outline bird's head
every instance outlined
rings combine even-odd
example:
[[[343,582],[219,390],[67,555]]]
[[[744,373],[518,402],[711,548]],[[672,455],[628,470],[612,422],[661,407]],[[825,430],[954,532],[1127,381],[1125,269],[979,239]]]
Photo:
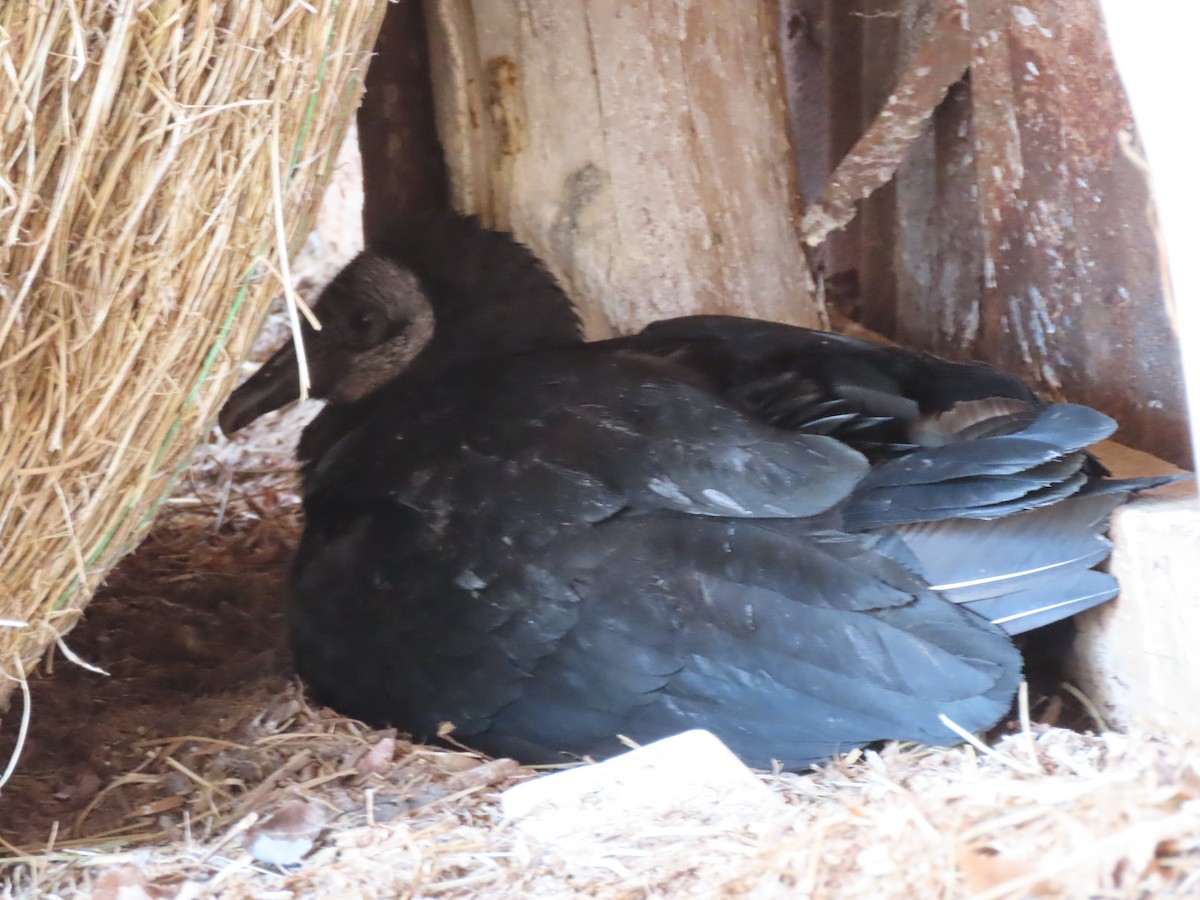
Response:
[[[374,392],[406,368],[431,341],[434,330],[434,312],[417,278],[410,270],[381,255],[368,251],[361,253],[328,284],[312,309],[322,328],[318,330],[304,322],[302,332],[312,395],[335,404],[351,403]],[[264,414],[299,398],[299,362],[294,342],[288,341],[231,395],[218,416],[223,433],[230,435]]]

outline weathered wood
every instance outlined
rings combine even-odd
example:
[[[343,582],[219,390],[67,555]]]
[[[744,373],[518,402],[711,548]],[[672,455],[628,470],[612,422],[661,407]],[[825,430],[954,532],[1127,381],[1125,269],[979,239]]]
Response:
[[[902,21],[911,6],[907,0],[860,0],[862,11],[861,103],[859,113],[869,136],[876,123],[893,120],[890,99],[898,94],[903,96],[911,93],[898,87],[897,72],[908,72],[908,56],[921,45],[918,41],[910,45]],[[859,228],[858,287],[866,301],[859,311],[865,325],[888,334],[894,334],[896,284],[895,235],[897,226],[895,184],[890,177],[860,205]],[[902,159],[908,148],[904,146],[896,160]]]
[[[865,15],[872,0],[827,0],[825,14],[828,39],[822,64],[828,67],[829,139],[830,171],[853,147],[878,109],[864,110],[862,66]],[[813,254],[824,275],[833,282],[825,284],[832,289],[831,305],[856,302],[858,271],[861,255],[861,223],[856,217],[842,229],[833,233]],[[789,83],[788,92],[793,93],[797,86]],[[843,312],[852,312],[848,306]]]
[[[1195,252],[1196,211],[1200,206],[1200,188],[1197,184],[1193,117],[1179,114],[1178,89],[1194,78],[1195,63],[1193,57],[1195,35],[1200,32],[1200,5],[1156,0],[1149,9],[1113,0],[1100,0],[1121,78],[1128,93],[1142,142],[1146,147],[1156,206],[1144,212],[1159,241],[1168,293],[1168,315],[1183,350],[1181,362],[1186,384],[1194,462],[1200,469],[1200,301],[1200,259]],[[1130,155],[1139,155],[1136,148],[1128,147]]]
[[[965,68],[967,53],[959,0],[874,0],[875,11],[865,18],[863,61],[864,96],[863,116],[875,115],[867,121],[868,135],[883,122],[882,142],[890,163],[912,169],[916,141],[926,147],[931,115],[942,97]],[[900,182],[891,179],[861,203],[860,250],[858,284],[864,298],[860,313],[865,324],[894,336],[900,326],[897,306],[903,274],[902,241],[897,238],[906,228],[900,210]]]
[[[965,82],[958,83],[935,112],[930,125],[913,144],[908,161],[896,175],[897,228],[896,305],[893,334],[900,344],[923,348],[951,358],[978,358],[984,354],[976,347],[983,278],[982,239],[978,206],[970,88]]]
[[[366,238],[384,233],[392,219],[406,210],[446,207],[449,203],[447,175],[434,121],[429,59],[421,0],[401,0],[389,4],[366,80],[364,97],[358,115],[359,146],[362,157],[364,192],[363,216]]]
[[[815,257],[823,271],[835,277],[827,283],[833,302],[871,327],[894,335],[905,323],[898,315],[899,293],[906,273],[903,267],[922,258],[902,259],[904,230],[897,218],[912,210],[901,210],[900,183],[891,179],[898,171],[923,171],[931,153],[929,121],[937,114],[939,102],[960,78],[970,58],[961,0],[853,0],[847,3],[827,4],[821,27],[826,58],[791,60],[788,73],[810,73],[818,64],[828,67],[829,156],[840,162],[805,215],[803,233],[807,243],[820,245]],[[789,80],[789,97],[794,122],[800,109],[810,121],[819,120],[811,98],[798,99],[805,86]],[[812,53],[806,45],[793,43],[791,52]],[[911,159],[918,144],[924,148],[916,166]],[[932,177],[922,189],[932,197]]]
[[[852,0],[826,6],[828,45],[831,158],[842,160],[849,127],[871,152],[888,143],[892,158],[904,157],[894,180],[860,204],[860,215],[841,232],[834,232],[815,254],[838,285],[856,285],[858,296],[840,306],[892,338],[951,356],[982,358],[1029,378],[1051,396],[1067,397],[1099,407],[1122,422],[1121,439],[1180,464],[1189,460],[1178,352],[1162,302],[1160,258],[1147,217],[1148,189],[1133,153],[1132,124],[1094,0],[1044,0],[1016,5],[1000,0],[968,0],[972,33],[971,79],[953,92],[910,143],[880,139],[893,124],[871,119],[873,98],[892,68],[892,86],[916,75],[911,58],[929,15],[932,0]],[[790,63],[796,73],[814,63]]]
[[[591,334],[634,329],[653,319],[688,312],[731,312],[805,324],[820,321],[803,252],[795,233],[795,186],[776,46],[777,24],[772,3],[738,4],[648,0],[533,0],[519,5],[470,0],[428,0],[439,129],[450,167],[455,205],[482,213],[494,226],[510,227],[544,259],[583,305]]]
[[[835,229],[843,227],[855,215],[855,204],[889,182],[907,156],[912,145],[952,86],[960,80],[968,65],[970,56],[964,9],[956,3],[950,3],[887,95],[883,107],[862,136],[829,177],[816,202],[806,209],[802,222],[802,236],[810,246],[817,246]],[[896,32],[894,28],[876,30],[880,33],[872,44],[879,50],[883,35]],[[871,62],[878,61],[879,53],[872,53]]]
[[[1150,199],[1144,174],[1121,148],[1121,135],[1131,136],[1133,125],[1094,0],[1030,0],[1019,7],[1002,0],[970,0],[975,52],[972,83],[984,247],[985,288],[978,345],[991,361],[1034,379],[1044,390],[1100,407],[1121,422],[1120,436],[1177,463],[1183,461],[1185,424],[1178,354],[1164,311],[1157,247],[1144,213]]]
[[[1111,724],[1200,737],[1200,667],[1196,661],[1195,641],[1200,632],[1200,575],[1197,571],[1196,552],[1200,544],[1200,509],[1196,502],[1194,483],[1181,483],[1131,503],[1115,512],[1110,533],[1115,546],[1109,566],[1122,587],[1119,598],[1077,618],[1078,631],[1072,667],[1075,679]],[[1099,456],[1116,475],[1134,475],[1175,471],[1173,467],[1152,456],[1111,443],[1101,446]]]
[[[830,133],[831,107],[829,101],[832,80],[827,58],[830,44],[828,0],[780,0],[780,37],[781,59],[786,83],[793,88],[787,92],[788,119],[800,197],[806,207],[817,199],[832,169]]]

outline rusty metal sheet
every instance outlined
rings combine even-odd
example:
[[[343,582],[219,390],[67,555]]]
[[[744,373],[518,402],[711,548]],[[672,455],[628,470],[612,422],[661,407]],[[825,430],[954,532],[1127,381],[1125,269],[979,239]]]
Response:
[[[889,139],[889,160],[904,157],[894,179],[859,204],[859,215],[817,249],[834,304],[866,325],[902,342],[952,356],[982,358],[1033,380],[1045,393],[1095,405],[1122,421],[1121,440],[1185,465],[1189,446],[1177,348],[1164,307],[1158,249],[1147,223],[1149,196],[1143,173],[1123,148],[1134,143],[1130,113],[1114,67],[1095,0],[967,0],[971,35],[971,72],[917,129]],[[820,22],[827,79],[827,160],[836,162],[885,133],[885,124],[874,119],[897,86],[915,79],[914,56],[938,54],[924,37],[944,0],[851,0],[824,5]],[[790,62],[791,73],[811,72],[816,61]],[[816,53],[812,44],[792,42],[791,52]],[[805,109],[809,121],[820,121],[820,110]],[[790,0],[792,8],[813,6]]]
[[[1165,313],[1157,247],[1144,214],[1150,200],[1144,175],[1121,147],[1133,134],[1132,118],[1110,54],[1100,14],[1093,0],[1027,0],[1024,6],[1002,0],[971,0],[973,43],[972,92],[983,245],[984,290],[977,346],[993,362],[1033,378],[1044,391],[1098,406],[1122,422],[1121,439],[1180,463],[1188,454],[1178,352]]]

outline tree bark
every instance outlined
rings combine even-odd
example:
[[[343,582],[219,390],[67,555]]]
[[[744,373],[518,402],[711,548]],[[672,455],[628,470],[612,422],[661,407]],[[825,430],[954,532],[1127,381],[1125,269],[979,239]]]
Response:
[[[696,0],[530,0],[517,4],[470,0],[427,0],[438,126],[449,165],[453,203],[515,233],[545,259],[580,304],[591,334],[632,331],[657,318],[697,312],[742,314],[813,326],[821,321],[804,254],[796,234],[797,196],[777,49],[775,3],[715,3]]]

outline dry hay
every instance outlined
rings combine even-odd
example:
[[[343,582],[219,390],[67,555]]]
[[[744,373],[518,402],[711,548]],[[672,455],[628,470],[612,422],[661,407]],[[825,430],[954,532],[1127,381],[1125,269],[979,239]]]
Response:
[[[5,98],[0,144],[0,363],[0,607],[0,700],[7,696],[32,663],[70,627],[109,568],[144,535],[156,507],[224,395],[287,262],[280,249],[306,232],[343,131],[356,104],[365,65],[386,4],[279,0],[63,0],[0,4],[0,91]]]

